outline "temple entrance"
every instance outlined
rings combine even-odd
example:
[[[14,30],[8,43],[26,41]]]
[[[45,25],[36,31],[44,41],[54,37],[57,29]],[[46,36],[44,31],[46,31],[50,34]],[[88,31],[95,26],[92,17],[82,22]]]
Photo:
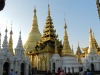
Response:
[[[19,75],[24,75],[25,70],[25,66],[24,63],[21,63],[21,74]]]
[[[9,75],[9,74],[10,68],[9,70],[10,66],[9,62],[5,62],[3,66],[3,75]]]
[[[53,68],[54,73],[55,71],[55,62],[53,62],[52,66]]]
[[[95,64],[91,63],[91,71],[94,71],[94,65]]]

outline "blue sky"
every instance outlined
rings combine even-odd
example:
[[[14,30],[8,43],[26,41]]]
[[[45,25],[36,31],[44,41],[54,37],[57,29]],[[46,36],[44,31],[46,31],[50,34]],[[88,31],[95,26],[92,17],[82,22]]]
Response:
[[[62,0],[28,0],[6,0],[6,4],[4,10],[2,11],[0,11],[0,21],[2,36],[2,41],[4,37],[4,32],[6,25],[8,29],[9,32],[11,27],[11,21],[13,21],[13,36],[14,48],[15,48],[19,34],[20,28],[22,32],[22,39],[24,44],[26,40],[30,31],[32,24],[33,13],[34,7],[35,6],[37,10],[37,14],[39,29],[42,35],[45,24],[47,16],[48,8],[48,1],[50,5],[51,16],[53,20],[53,24],[55,29],[56,29],[56,33],[60,36],[58,36],[60,40],[63,40],[64,32],[64,28],[63,30],[64,24],[64,19],[65,17],[66,21],[68,27],[67,29],[69,40],[70,46],[72,46],[73,45],[75,52],[79,41],[81,48],[86,47],[88,46],[89,40],[89,28],[92,28],[95,37],[99,45],[100,43],[100,22],[98,16],[97,8],[96,4],[96,0]],[[9,33],[8,31],[8,41],[9,39]],[[66,15],[63,14],[65,13]]]

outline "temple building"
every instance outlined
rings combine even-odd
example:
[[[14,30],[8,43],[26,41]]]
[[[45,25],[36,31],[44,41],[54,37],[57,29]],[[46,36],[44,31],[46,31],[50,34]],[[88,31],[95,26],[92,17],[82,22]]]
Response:
[[[34,10],[34,14],[32,27],[31,32],[30,32],[27,40],[24,46],[25,50],[26,57],[27,55],[30,59],[32,66],[32,68],[35,68],[36,66],[37,70],[45,71],[49,71],[47,70],[51,71],[55,69],[55,72],[57,72],[57,70],[59,67],[63,69],[67,68],[66,69],[66,73],[67,72],[70,70],[71,73],[73,68],[74,69],[76,69],[73,71],[78,72],[79,72],[79,67],[82,67],[82,65],[79,61],[78,63],[78,60],[76,56],[73,52],[73,51],[70,46],[69,44],[68,37],[66,29],[67,27],[66,22],[65,20],[64,33],[64,41],[62,45],[62,40],[61,42],[58,38],[58,34],[57,36],[56,31],[54,28],[53,22],[50,14],[50,7],[48,4],[48,15],[46,20],[46,24],[45,27],[43,31],[43,35],[40,34],[38,27],[36,12],[36,7]],[[63,66],[60,65],[63,64]]]
[[[10,72],[12,68],[14,72],[18,71],[16,72],[20,75],[28,75],[30,71],[31,66],[30,61],[28,57],[25,57],[24,53],[24,49],[22,43],[21,36],[21,32],[20,32],[18,41],[17,45],[15,49],[13,49],[13,42],[12,35],[13,33],[11,28],[10,34],[10,38],[9,43],[8,45],[7,36],[7,31],[8,31],[6,27],[4,40],[1,48],[1,32],[0,35],[0,75],[10,75]],[[15,53],[12,51],[15,50]]]
[[[100,71],[100,56],[97,51],[97,50],[94,39],[94,34],[92,33],[92,29],[90,29],[89,43],[88,54],[87,53],[83,61],[83,67],[86,69],[90,69],[92,71]]]
[[[69,41],[68,41],[68,35],[66,29],[67,28],[66,22],[65,22],[64,30],[65,32],[64,32],[65,34],[64,34],[64,42],[63,42],[63,48],[62,47],[61,54],[59,55],[57,51],[57,47],[55,47],[55,54],[53,54],[53,57],[51,58],[51,62],[52,64],[51,64],[51,70],[55,70],[56,73],[58,69],[60,67],[61,69],[65,70],[65,72],[69,73],[68,72],[74,73],[73,72],[79,72],[79,68],[82,67],[82,64],[78,62],[77,57],[74,55],[73,50],[71,48],[69,44]],[[55,44],[55,46],[58,46]],[[56,42],[55,42],[56,43]]]

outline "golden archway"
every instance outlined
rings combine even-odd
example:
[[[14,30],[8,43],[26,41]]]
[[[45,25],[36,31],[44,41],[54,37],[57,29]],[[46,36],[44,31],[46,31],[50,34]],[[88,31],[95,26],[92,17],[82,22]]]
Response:
[[[47,70],[47,56],[46,58],[43,54],[43,57],[40,57],[40,70],[45,71]]]

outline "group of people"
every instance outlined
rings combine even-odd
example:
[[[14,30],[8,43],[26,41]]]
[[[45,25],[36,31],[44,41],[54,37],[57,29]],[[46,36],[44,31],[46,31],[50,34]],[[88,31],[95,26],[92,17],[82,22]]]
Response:
[[[52,72],[52,75],[67,75],[71,75],[71,73],[67,72],[69,73],[66,74],[66,72],[63,72],[65,71],[59,68],[58,69],[58,70],[57,74],[55,74],[55,71]],[[88,68],[86,72],[82,69],[84,68],[81,68],[79,74],[80,75],[93,75],[91,71],[90,71]],[[74,74],[72,74],[72,75],[73,75]]]
[[[11,75],[18,75],[16,70],[15,74],[12,68],[10,74]]]
[[[65,70],[63,70],[59,68],[58,69],[57,75],[65,75],[67,74],[63,71]],[[53,70],[52,75],[56,75],[54,71]]]
[[[86,73],[82,68],[79,73],[79,75],[93,75],[91,71],[88,69],[87,69]]]

